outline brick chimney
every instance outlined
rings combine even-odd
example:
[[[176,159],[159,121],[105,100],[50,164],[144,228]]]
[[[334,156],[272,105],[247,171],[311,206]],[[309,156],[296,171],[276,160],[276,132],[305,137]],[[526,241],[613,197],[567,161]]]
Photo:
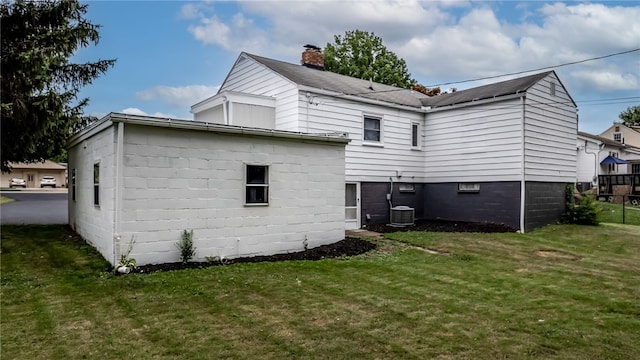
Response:
[[[320,48],[316,46],[308,44],[304,46],[306,50],[302,53],[302,57],[301,64],[304,66],[311,68],[320,70],[324,70],[324,59],[323,54]]]

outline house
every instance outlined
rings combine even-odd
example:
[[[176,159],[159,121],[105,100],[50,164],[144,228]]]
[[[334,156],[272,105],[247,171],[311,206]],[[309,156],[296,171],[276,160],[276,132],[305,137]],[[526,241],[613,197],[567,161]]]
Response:
[[[317,47],[307,46],[300,65],[288,63],[242,52],[232,67],[217,94],[192,106],[191,110],[196,121],[310,133],[347,132],[351,140],[345,152],[345,225],[347,229],[382,223],[411,222],[414,218],[503,223],[524,232],[557,221],[565,208],[565,187],[576,179],[576,142],[577,122],[576,105],[554,70],[433,97],[416,92],[324,71],[322,54]]]
[[[618,122],[614,122],[613,125],[599,135],[602,137],[616,141],[620,143],[629,145],[637,147],[640,147],[640,126],[627,126],[622,123]]]
[[[577,144],[577,172],[576,183],[579,190],[584,191],[597,186],[599,197],[604,200],[622,201],[622,199],[609,198],[614,195],[640,195],[640,148],[601,136],[594,135],[578,131]]]
[[[64,187],[66,184],[66,167],[58,163],[48,160],[42,162],[28,163],[11,163],[11,172],[7,173],[2,173],[0,177],[0,185],[9,187],[8,186],[10,179],[16,177],[23,178],[26,182],[27,188],[39,188],[41,179],[45,176],[51,176],[55,178],[56,182],[56,187]]]
[[[69,225],[114,265],[133,243],[131,255],[139,265],[179,261],[179,252],[176,244],[184,230],[194,230],[195,260],[272,254],[296,251],[344,240],[344,155],[348,137],[343,133],[311,134],[206,123],[188,120],[168,119],[112,113],[68,139],[69,173]]]

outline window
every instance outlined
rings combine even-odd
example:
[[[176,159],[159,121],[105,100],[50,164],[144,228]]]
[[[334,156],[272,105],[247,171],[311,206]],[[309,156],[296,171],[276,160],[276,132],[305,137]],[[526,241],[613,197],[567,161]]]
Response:
[[[381,119],[376,117],[364,116],[364,141],[369,142],[374,142],[381,143]]]
[[[632,173],[633,174],[640,174],[640,163],[635,163],[631,165]]]
[[[399,191],[402,193],[414,193],[415,191],[415,184],[401,183],[399,185]]]
[[[74,168],[71,173],[71,182],[72,200],[75,201],[76,199],[76,169]]]
[[[100,164],[95,162],[93,171],[93,175],[94,181],[93,179],[94,185],[94,204],[95,206],[99,206],[100,202],[99,191],[100,185],[99,187],[100,173]]]
[[[420,138],[420,124],[418,123],[412,123],[411,126],[411,144],[412,148],[419,148],[420,146],[419,140]]]
[[[269,187],[268,174],[268,166],[258,165],[246,165],[246,194],[245,205],[268,205],[268,191]]]
[[[556,94],[556,84],[553,82],[551,82],[550,85],[550,94],[551,96],[555,96]]]
[[[478,183],[459,183],[458,186],[458,192],[473,193],[478,193],[480,190],[480,184]]]
[[[618,142],[622,142],[622,134],[620,133],[614,133],[613,136],[613,140]]]

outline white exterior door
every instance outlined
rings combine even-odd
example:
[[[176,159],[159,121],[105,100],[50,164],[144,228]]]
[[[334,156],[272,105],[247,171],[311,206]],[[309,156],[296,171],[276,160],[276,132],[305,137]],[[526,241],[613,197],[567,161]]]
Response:
[[[345,194],[345,229],[347,230],[360,229],[360,183],[346,183]]]

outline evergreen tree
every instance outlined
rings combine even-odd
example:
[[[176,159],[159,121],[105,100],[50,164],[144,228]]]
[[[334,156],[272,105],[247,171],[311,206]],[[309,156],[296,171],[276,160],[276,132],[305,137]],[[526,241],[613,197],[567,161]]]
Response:
[[[68,61],[77,49],[99,43],[99,27],[83,19],[88,7],[75,0],[40,0],[36,1],[20,0],[13,1],[3,0],[0,5],[1,45],[0,63],[1,67],[1,151],[1,168],[3,172],[10,171],[9,162],[32,162],[44,160],[62,154],[66,140],[73,130],[88,120],[81,115],[89,99],[76,99],[81,87],[87,85],[114,65],[115,59],[77,64]]]

